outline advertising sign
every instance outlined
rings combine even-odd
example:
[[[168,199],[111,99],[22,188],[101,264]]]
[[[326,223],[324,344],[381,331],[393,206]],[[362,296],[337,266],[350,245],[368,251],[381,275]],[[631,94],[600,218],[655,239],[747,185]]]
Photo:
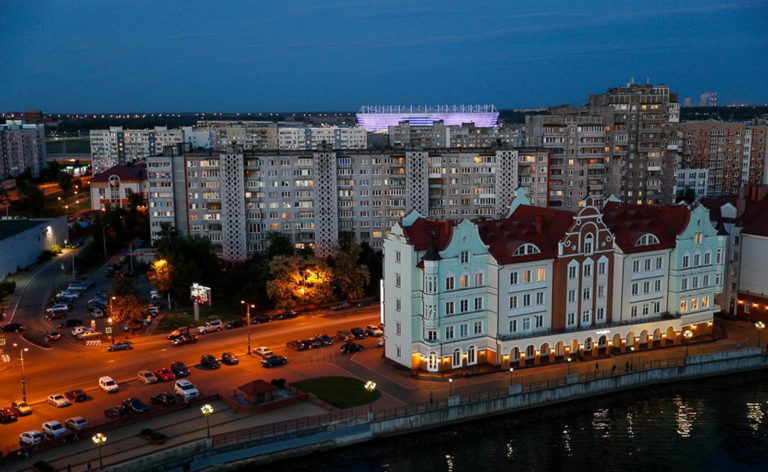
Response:
[[[203,305],[211,305],[211,291],[210,287],[207,287],[194,283],[191,287],[190,297],[192,302]]]

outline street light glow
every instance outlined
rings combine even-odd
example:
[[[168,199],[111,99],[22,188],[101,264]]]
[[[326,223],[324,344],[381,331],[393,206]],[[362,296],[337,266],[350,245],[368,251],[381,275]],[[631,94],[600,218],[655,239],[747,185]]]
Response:
[[[214,412],[214,408],[210,404],[206,404],[201,407],[201,411],[203,415],[207,416],[213,413]]]
[[[98,446],[102,446],[107,440],[107,436],[100,432],[95,434],[92,437],[93,442]]]
[[[371,380],[368,380],[365,384],[365,388],[367,392],[373,392],[376,388],[376,386],[377,384]]]

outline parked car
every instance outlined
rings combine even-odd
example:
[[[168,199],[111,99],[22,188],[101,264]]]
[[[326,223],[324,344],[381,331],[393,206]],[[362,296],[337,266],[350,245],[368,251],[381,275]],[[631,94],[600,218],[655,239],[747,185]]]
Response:
[[[190,399],[196,398],[200,396],[199,392],[196,388],[194,384],[189,381],[185,379],[175,381],[174,390],[176,394],[186,401]]]
[[[83,322],[82,320],[75,318],[71,318],[64,320],[57,325],[58,329],[63,329],[68,328],[82,326]]]
[[[85,392],[81,389],[75,389],[68,391],[64,394],[67,399],[72,402],[82,402],[87,400],[88,398]]]
[[[377,326],[372,325],[368,325],[367,327],[366,325],[366,332],[368,336],[375,337],[380,337],[384,334],[381,328]]]
[[[353,327],[350,331],[356,339],[364,339],[368,337],[366,331],[361,328],[357,327]]]
[[[130,350],[133,349],[132,342],[128,341],[123,341],[116,343],[107,347],[107,351],[111,352],[116,351]]]
[[[151,316],[157,316],[160,312],[160,307],[155,305],[151,304],[147,306],[147,313]]]
[[[66,436],[68,433],[66,429],[60,422],[55,420],[53,420],[42,423],[42,430],[46,437],[55,438]]]
[[[376,347],[384,347],[385,343],[385,339],[384,337],[380,337],[376,342]]]
[[[156,376],[159,381],[168,381],[175,380],[175,374],[167,368],[163,367],[153,369],[152,373]]]
[[[58,311],[60,310],[61,311],[68,312],[73,310],[73,305],[70,303],[56,303],[50,307],[46,309],[46,312]]]
[[[311,349],[311,345],[310,345],[303,340],[296,340],[294,341],[290,341],[285,345],[289,348],[296,351],[304,351],[310,349]]]
[[[221,363],[228,365],[235,365],[239,364],[239,360],[233,353],[229,352],[223,352],[221,358]]]
[[[119,385],[111,377],[107,376],[103,376],[98,379],[98,384],[100,388],[108,393],[115,393],[119,391]]]
[[[354,307],[353,306],[350,302],[343,302],[336,304],[329,307],[330,310],[335,311],[342,310],[350,308]]]
[[[152,290],[150,293],[150,299],[154,300],[155,299],[161,299],[163,298],[159,291],[157,290]]]
[[[201,356],[200,362],[202,366],[208,369],[217,369],[220,367],[220,363],[213,355],[205,354]]]
[[[144,384],[150,384],[158,382],[158,379],[152,372],[145,370],[141,371],[139,371],[137,375],[138,380],[142,382]]]
[[[311,348],[314,349],[321,348],[324,346],[323,341],[315,337],[311,338],[309,338],[303,341]]]
[[[64,424],[66,428],[74,432],[76,432],[88,429],[92,426],[90,424],[83,416],[77,416],[70,418],[66,419]]]
[[[344,342],[346,342],[351,341],[355,339],[355,336],[349,331],[345,330],[341,330],[337,332],[336,337],[339,341]]]
[[[177,378],[181,377],[185,377],[190,375],[190,371],[184,363],[180,361],[176,361],[171,364],[170,369],[176,376]]]
[[[30,406],[24,401],[15,401],[11,403],[11,408],[16,412],[17,416],[26,416],[31,414],[32,410]]]
[[[332,338],[325,334],[321,334],[316,336],[316,340],[317,339],[321,342],[323,346],[329,346],[333,344],[334,342],[333,338]]]
[[[100,339],[103,335],[104,334],[100,331],[92,330],[88,330],[83,332],[77,335],[76,336],[77,339],[85,341],[85,340],[96,339]]]
[[[19,442],[20,446],[31,446],[35,445],[40,444],[44,441],[44,435],[40,431],[36,430],[31,430],[21,433],[19,436]]]
[[[66,407],[71,405],[70,401],[62,394],[56,394],[47,396],[47,403],[52,406],[59,408]]]
[[[134,397],[129,397],[122,402],[124,407],[132,414],[138,415],[139,414],[143,414],[149,411],[149,407],[143,402],[139,399]]]
[[[90,328],[89,327],[81,326],[76,326],[71,330],[71,334],[76,337],[81,334],[90,330]]]
[[[261,360],[262,367],[269,368],[285,364],[288,362],[287,357],[283,356],[278,356],[274,355],[272,356],[266,357]]]
[[[81,294],[80,292],[72,290],[66,290],[58,293],[53,299],[57,302],[72,302],[80,298]]]
[[[116,419],[120,419],[129,416],[128,410],[124,407],[118,404],[117,406],[104,410],[104,414],[107,418]]]
[[[228,329],[233,329],[242,327],[246,325],[246,321],[242,319],[238,319],[229,321],[225,324],[225,328]]]
[[[343,344],[340,348],[340,352],[344,354],[349,354],[361,351],[365,348],[362,344],[352,342],[348,342]]]
[[[224,326],[221,320],[217,319],[206,322],[203,326],[198,327],[198,334],[206,334],[212,332],[224,330],[223,329]]]
[[[8,323],[3,326],[2,327],[2,331],[5,332],[20,332],[24,331],[24,327],[21,323],[13,322],[12,323]]]
[[[198,342],[199,338],[193,335],[184,335],[174,338],[171,342],[172,346],[177,346],[194,343]]]
[[[251,319],[251,323],[254,324],[263,324],[272,321],[272,318],[263,315],[259,315],[257,316],[252,316]]]
[[[274,316],[274,319],[278,320],[282,320],[294,318],[298,316],[298,312],[291,310],[287,311],[284,311]]]
[[[51,331],[48,331],[44,334],[43,339],[46,342],[55,341],[60,339],[61,337],[61,333],[57,331],[53,330],[49,330]]]
[[[85,291],[92,287],[93,283],[88,281],[74,281],[69,284],[67,290],[73,291],[74,290]]]
[[[257,355],[263,357],[267,357],[273,355],[273,353],[269,347],[265,346],[261,346],[257,348],[256,348],[254,352]]]
[[[54,311],[48,311],[43,314],[43,320],[49,323],[49,324],[53,324],[55,320],[66,318],[67,314],[66,310],[56,310]]]
[[[176,398],[172,394],[165,392],[151,396],[150,403],[157,406],[164,407],[172,406],[176,404]]]
[[[96,319],[105,317],[106,313],[105,309],[94,307],[89,309],[89,311],[92,317]]]
[[[18,416],[13,408],[0,408],[0,423],[6,424],[17,420]]]

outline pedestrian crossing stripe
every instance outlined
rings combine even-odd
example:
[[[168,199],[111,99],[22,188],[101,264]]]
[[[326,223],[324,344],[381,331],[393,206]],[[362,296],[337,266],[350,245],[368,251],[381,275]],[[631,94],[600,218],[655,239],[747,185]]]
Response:
[[[89,340],[85,342],[86,347],[87,346],[100,346],[101,344],[101,340]]]

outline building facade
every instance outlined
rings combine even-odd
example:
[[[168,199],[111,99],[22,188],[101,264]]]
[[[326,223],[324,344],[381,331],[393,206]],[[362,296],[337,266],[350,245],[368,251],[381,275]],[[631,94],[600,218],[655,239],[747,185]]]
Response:
[[[140,160],[144,160],[150,156],[160,154],[165,146],[171,146],[180,144],[184,142],[183,129],[169,129],[165,127],[157,127],[153,129],[133,130],[125,130],[121,127],[111,127],[107,130],[90,130],[90,139],[92,167],[94,173],[99,173],[119,164],[124,164]]]
[[[327,147],[334,149],[367,149],[367,131],[362,128],[347,126],[310,126],[299,123],[278,123],[262,121],[221,121],[207,120],[198,122],[194,129],[198,131],[209,130],[212,134],[212,148],[219,150],[223,150],[230,146],[241,146],[245,151],[260,150],[315,150]]]
[[[549,206],[574,210],[588,197],[603,198],[608,195],[615,195],[626,202],[648,204],[672,204],[674,200],[675,171],[681,138],[674,126],[679,120],[679,105],[676,95],[667,86],[629,84],[623,87],[611,88],[604,94],[590,96],[588,105],[581,107],[563,107],[553,108],[543,115],[530,115],[526,117],[526,144],[546,148],[552,152]]]
[[[693,203],[708,195],[709,183],[709,169],[705,168],[685,168],[675,170],[676,179],[674,192],[677,198],[686,194],[684,193],[690,190],[694,197],[692,201],[686,203]]]
[[[519,185],[527,188],[535,205],[546,205],[549,153],[539,149],[481,149],[473,150],[447,149],[375,151],[371,150],[265,151],[246,151],[231,147],[226,150],[204,153],[172,151],[148,159],[150,225],[153,239],[157,238],[162,224],[171,224],[185,234],[196,234],[210,238],[223,257],[241,261],[255,252],[264,251],[267,232],[277,231],[286,236],[298,247],[311,246],[320,254],[330,254],[342,234],[348,234],[355,240],[380,248],[386,232],[408,212],[414,209],[432,217],[449,219],[493,217],[503,214]]]
[[[499,369],[564,361],[571,357],[589,359],[605,353],[652,348],[681,343],[683,331],[688,330],[701,339],[711,335],[712,318],[715,311],[716,275],[723,271],[715,256],[725,243],[710,224],[706,208],[666,207],[622,203],[612,196],[601,208],[591,199],[577,212],[531,206],[523,191],[519,190],[506,216],[495,219],[459,222],[426,218],[413,211],[391,230],[384,242],[383,306],[385,331],[385,356],[393,363],[416,371],[443,372],[477,368],[481,364]]]
[[[388,126],[388,137],[389,145],[394,148],[422,149],[431,148],[484,148],[496,146],[501,147],[522,147],[524,142],[522,126],[505,125],[490,127],[479,127],[471,123],[465,123],[459,126],[445,125],[441,120],[430,125],[415,125],[406,121],[394,126]]]
[[[94,176],[90,181],[91,210],[100,211],[109,208],[125,208],[129,203],[131,194],[137,194],[141,196],[143,201],[147,202],[149,197],[147,176],[146,161],[138,162],[115,166]]]
[[[23,121],[8,121],[0,127],[0,180],[8,178],[15,178],[28,170],[33,177],[38,177],[41,170],[47,167],[47,156],[45,140],[45,128],[43,124],[27,124]]]
[[[426,106],[410,106],[397,105],[393,106],[363,106],[356,116],[360,127],[372,132],[386,132],[390,126],[396,126],[403,122],[407,122],[415,126],[428,126],[440,121],[449,126],[461,126],[466,123],[471,123],[479,127],[493,127],[498,126],[499,111],[492,105],[448,105]]]
[[[67,242],[68,234],[67,216],[63,216],[55,219],[0,219],[0,278],[5,278],[37,262],[41,252],[53,245],[63,246]]]

